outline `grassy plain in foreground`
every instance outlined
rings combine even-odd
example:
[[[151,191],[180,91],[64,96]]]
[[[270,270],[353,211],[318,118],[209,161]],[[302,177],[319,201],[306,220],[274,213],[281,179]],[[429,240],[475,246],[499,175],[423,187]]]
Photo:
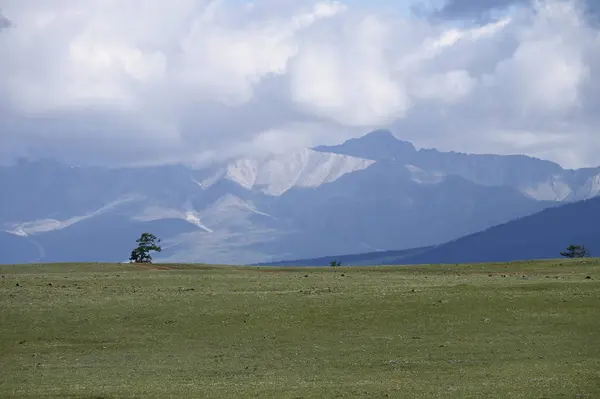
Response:
[[[0,398],[249,397],[297,398],[374,397],[435,398],[439,397],[574,398],[600,397],[600,260],[560,261],[444,266],[358,268],[246,268],[181,265],[75,264],[0,266]]]

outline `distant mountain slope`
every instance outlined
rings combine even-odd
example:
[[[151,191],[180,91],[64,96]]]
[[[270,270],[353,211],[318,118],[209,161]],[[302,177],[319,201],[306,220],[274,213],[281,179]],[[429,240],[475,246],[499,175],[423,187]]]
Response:
[[[600,197],[556,207],[550,208],[530,216],[506,223],[438,246],[428,251],[402,260],[401,263],[461,263],[505,261],[559,258],[561,251],[571,244],[582,244],[589,248],[592,256],[600,256]],[[395,263],[394,259],[389,263]]]
[[[412,250],[398,251],[386,251],[353,255],[332,256],[323,258],[271,263],[275,265],[327,265],[331,260],[338,259],[344,264],[366,265],[371,264],[439,264],[474,263],[559,258],[561,251],[571,244],[583,244],[590,250],[592,256],[600,256],[600,198],[591,199],[546,209],[538,213],[487,229],[440,245]]]
[[[336,261],[340,262],[342,266],[366,266],[390,264],[390,262],[397,262],[401,259],[411,257],[415,255],[432,249],[434,247],[422,247],[412,249],[393,251],[382,251],[347,255],[333,255],[310,259],[293,260],[269,262],[260,262],[254,265],[267,266],[329,266],[331,261]]]
[[[456,176],[446,178],[436,184],[422,184],[411,180],[409,172],[404,168],[393,168],[384,161],[365,170],[344,177],[315,191],[293,189],[265,210],[271,214],[287,218],[293,222],[289,231],[299,231],[291,236],[284,247],[291,253],[313,253],[324,255],[339,253],[357,253],[396,248],[404,249],[437,244],[525,215],[532,214],[553,204],[531,199],[508,187],[485,187]]]
[[[31,263],[41,261],[44,255],[43,248],[32,239],[28,237],[17,236],[15,235],[0,231],[0,263],[10,264],[25,263]]]
[[[368,168],[375,161],[367,159],[330,153],[319,152],[309,149],[305,149],[281,156],[277,156],[266,160],[243,159],[233,162],[222,172],[222,177],[237,183],[241,186],[248,189],[256,189],[265,194],[273,196],[280,196],[294,187],[305,188],[314,188],[332,182],[345,175]],[[208,187],[211,182],[202,182],[203,187]]]
[[[163,219],[155,221],[142,222],[130,221],[124,222],[119,215],[103,215],[103,216],[47,234],[35,237],[37,244],[44,248],[43,261],[48,262],[84,262],[92,260],[96,262],[120,262],[127,261],[132,250],[136,245],[135,241],[142,232],[151,232],[158,237],[168,237],[178,234],[197,232],[199,228],[179,219]],[[173,251],[168,244],[161,243],[165,252],[157,255],[167,256]]]
[[[589,198],[600,194],[600,168],[587,168],[576,170],[566,170],[556,163],[522,155],[469,154],[453,152],[441,152],[435,149],[422,149],[417,151],[411,143],[398,140],[388,130],[378,130],[356,139],[352,139],[342,144],[334,146],[318,146],[315,150],[375,160],[379,162],[389,160],[400,163],[421,174],[437,176],[460,176],[476,184],[486,186],[508,186],[518,190],[530,197],[538,200],[575,201]]]
[[[562,203],[594,197],[600,193],[600,168],[566,170],[554,163],[524,156],[476,155],[415,148],[412,144],[396,139],[390,131],[379,130],[335,146],[301,150],[260,158],[240,159],[202,169],[178,165],[131,168],[107,168],[65,165],[55,161],[21,161],[14,165],[0,167],[0,263],[13,262],[84,260],[122,261],[127,258],[137,236],[147,230],[162,238],[166,249],[155,259],[168,262],[251,263],[290,259],[314,258],[339,253],[354,254],[425,247],[440,244]]]

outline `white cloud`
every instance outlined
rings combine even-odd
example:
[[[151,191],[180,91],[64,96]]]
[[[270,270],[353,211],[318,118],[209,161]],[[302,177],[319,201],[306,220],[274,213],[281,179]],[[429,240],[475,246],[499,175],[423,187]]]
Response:
[[[494,73],[490,78],[496,85],[515,89],[513,105],[523,113],[539,111],[546,112],[564,112],[580,104],[580,89],[590,74],[584,58],[588,51],[594,51],[593,41],[595,32],[586,29],[581,16],[571,4],[557,2],[555,3],[540,3],[536,17],[531,24],[520,28],[517,34],[520,42],[512,57],[501,62]]]
[[[290,71],[292,101],[308,113],[332,120],[342,125],[355,126],[370,126],[390,123],[395,119],[403,116],[411,105],[402,81],[395,78],[390,67],[391,56],[386,53],[392,45],[390,41],[391,33],[383,21],[370,15],[361,18],[349,18],[353,23],[322,27],[304,38],[301,49],[293,61]]]
[[[293,2],[261,0],[242,6],[239,1],[215,0],[85,0],[6,0],[2,3],[0,48],[0,161],[19,155],[59,157],[69,161],[100,163],[151,161],[156,162],[198,161],[206,162],[258,152],[262,153],[339,140],[382,126],[395,125],[398,135],[421,145],[475,152],[524,152],[557,160],[573,167],[596,162],[594,126],[599,122],[596,110],[600,103],[600,36],[578,2],[563,0],[540,1],[504,12],[496,21],[469,27],[454,20],[401,19],[330,0]]]
[[[467,96],[476,85],[476,81],[471,77],[467,71],[463,70],[455,70],[444,73],[440,73],[418,78],[415,83],[414,96],[421,99],[427,99],[438,100],[447,103],[453,103]]]

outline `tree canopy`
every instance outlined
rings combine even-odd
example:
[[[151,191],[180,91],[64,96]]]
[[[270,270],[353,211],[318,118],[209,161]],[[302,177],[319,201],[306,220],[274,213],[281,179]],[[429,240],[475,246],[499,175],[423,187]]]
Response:
[[[589,251],[582,245],[577,245],[571,244],[564,252],[563,250],[560,254],[564,257],[573,258],[581,258],[589,256]]]
[[[138,246],[131,252],[130,261],[134,263],[152,263],[152,258],[149,252],[161,252],[162,248],[157,244],[161,242],[157,237],[150,233],[143,233],[140,238],[136,240]]]

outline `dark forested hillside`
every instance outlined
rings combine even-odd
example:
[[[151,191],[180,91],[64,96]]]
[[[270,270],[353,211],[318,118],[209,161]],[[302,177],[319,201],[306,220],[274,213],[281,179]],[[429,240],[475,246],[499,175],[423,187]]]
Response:
[[[538,213],[503,224],[433,247],[417,250],[413,254],[407,251],[397,252],[390,251],[359,255],[330,257],[318,259],[287,262],[278,262],[278,264],[326,265],[330,259],[338,259],[344,264],[403,264],[491,262],[555,258],[561,257],[559,252],[571,244],[584,244],[590,251],[592,256],[600,256],[600,197],[546,209]]]

